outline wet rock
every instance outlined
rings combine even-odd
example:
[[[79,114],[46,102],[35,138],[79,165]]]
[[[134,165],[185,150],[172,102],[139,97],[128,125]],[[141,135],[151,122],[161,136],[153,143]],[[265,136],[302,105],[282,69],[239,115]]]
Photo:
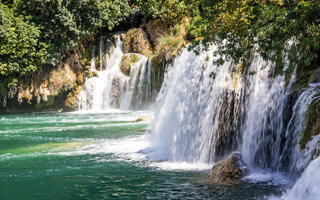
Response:
[[[139,28],[133,28],[135,29],[130,29],[127,33],[124,39],[124,49],[125,53],[138,53],[143,55],[148,56],[152,55],[152,48],[150,43],[148,39],[148,37],[146,33],[143,29]]]
[[[241,156],[239,153],[232,153],[231,156],[224,160],[222,160],[215,165],[213,167],[212,171],[209,175],[209,181],[212,182],[220,184],[229,184],[244,177],[248,172],[248,170],[245,166],[244,162],[242,161]]]
[[[313,101],[308,107],[308,109],[306,113],[306,117],[305,128],[302,133],[302,135],[299,142],[300,148],[300,149],[304,149],[306,145],[312,138],[320,133],[320,106],[318,102],[317,101]]]
[[[135,121],[138,122],[142,121],[146,121],[150,120],[146,117],[140,116],[142,117],[140,117]]]

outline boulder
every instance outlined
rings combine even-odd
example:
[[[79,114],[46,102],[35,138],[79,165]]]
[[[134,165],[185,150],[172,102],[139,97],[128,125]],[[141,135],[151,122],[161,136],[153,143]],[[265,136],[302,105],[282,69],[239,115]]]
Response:
[[[159,49],[159,38],[169,34],[169,30],[166,26],[164,22],[160,19],[155,19],[149,21],[146,26],[146,30],[150,38],[150,40],[152,44],[156,51]]]
[[[150,43],[148,39],[148,37],[146,33],[143,29],[139,28],[133,28],[128,31],[124,39],[124,49],[125,53],[138,53],[143,55],[148,56],[152,55],[152,48]]]
[[[130,54],[125,56],[124,56],[121,61],[120,66],[120,70],[121,68],[122,73],[128,76],[130,76],[130,70],[132,65],[140,60],[139,56],[138,56],[135,54]]]
[[[234,153],[226,159],[219,162],[215,165],[213,166],[212,171],[209,175],[209,181],[212,182],[220,184],[229,184],[244,177],[248,172],[247,168],[246,168],[244,163],[241,159],[241,155],[238,153]]]

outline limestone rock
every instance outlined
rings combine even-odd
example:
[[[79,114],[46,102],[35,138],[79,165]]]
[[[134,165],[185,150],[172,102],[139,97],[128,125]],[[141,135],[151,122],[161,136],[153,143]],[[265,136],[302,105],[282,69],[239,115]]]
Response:
[[[213,167],[212,171],[209,175],[209,181],[212,182],[222,184],[228,184],[240,179],[244,177],[248,172],[247,167],[246,169],[245,165],[241,159],[241,155],[238,153],[233,153],[231,156],[224,160],[222,160],[215,165]]]
[[[124,39],[124,49],[125,53],[138,53],[143,55],[148,56],[152,55],[152,48],[150,43],[148,39],[148,37],[146,33],[143,29],[139,28],[133,28],[135,29],[130,29],[127,33]]]

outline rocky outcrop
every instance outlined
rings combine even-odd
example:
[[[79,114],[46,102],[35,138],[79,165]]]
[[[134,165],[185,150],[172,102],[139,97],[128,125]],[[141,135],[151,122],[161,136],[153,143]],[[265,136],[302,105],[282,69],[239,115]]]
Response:
[[[300,147],[300,149],[304,149],[306,145],[312,138],[312,137],[317,135],[320,134],[320,102],[315,100],[315,101],[311,103],[308,107],[308,109],[306,115],[306,123],[304,131],[302,132],[302,136],[299,143]]]
[[[210,182],[221,184],[229,184],[242,178],[249,172],[245,166],[245,165],[241,159],[241,155],[238,153],[232,153],[231,156],[224,160],[222,160],[215,165],[214,165],[211,173],[210,173],[208,178]]]
[[[121,61],[120,66],[120,70],[121,68],[122,73],[128,76],[130,76],[130,72],[131,66],[135,63],[140,60],[139,56],[138,56],[135,54],[131,54],[124,56]]]
[[[125,53],[138,53],[143,55],[148,56],[152,55],[152,48],[150,43],[148,39],[148,36],[144,30],[140,28],[133,28],[135,29],[130,29],[127,33],[124,39],[124,49]]]
[[[151,42],[153,46],[155,51],[157,51],[159,48],[159,38],[164,37],[164,36],[169,34],[170,33],[169,30],[165,24],[161,19],[155,19],[149,21],[146,26],[146,30],[149,36]]]
[[[10,113],[13,112],[47,111],[64,109],[65,110],[76,108],[77,96],[79,93],[81,87],[84,83],[86,77],[92,76],[96,75],[90,71],[90,67],[85,67],[91,63],[86,62],[81,55],[80,50],[72,52],[62,61],[55,67],[51,66],[40,66],[36,73],[25,79],[20,80],[17,86],[11,88],[10,93],[7,97],[5,106],[0,108],[0,112]]]

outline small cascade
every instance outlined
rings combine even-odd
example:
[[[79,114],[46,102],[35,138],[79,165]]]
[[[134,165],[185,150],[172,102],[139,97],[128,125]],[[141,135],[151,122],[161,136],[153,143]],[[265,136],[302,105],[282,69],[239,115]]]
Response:
[[[286,104],[287,93],[290,89],[290,87],[286,87],[285,82],[285,78],[282,76],[272,77],[272,75],[275,65],[274,63],[267,62],[262,59],[262,57],[257,54],[255,54],[250,69],[254,70],[255,74],[250,77],[248,81],[250,84],[246,92],[249,97],[246,103],[246,115],[244,125],[242,129],[242,139],[243,143],[241,151],[245,162],[252,167],[257,166],[263,168],[276,168],[280,165],[279,160],[280,162],[281,143],[284,126],[283,114]]]
[[[103,53],[104,47],[103,42],[103,38],[101,37],[99,46],[99,50],[100,56],[99,54],[100,62],[100,69],[102,70],[104,66],[103,63]]]
[[[320,135],[315,137],[308,143],[306,148],[301,151],[299,145],[299,141],[301,137],[301,133],[302,133],[305,127],[305,118],[308,107],[315,100],[320,101],[319,93],[320,95],[320,83],[315,83],[309,85],[299,97],[295,104],[293,108],[293,114],[288,125],[286,129],[285,136],[285,140],[284,149],[281,155],[281,159],[283,163],[290,163],[283,167],[289,166],[288,171],[300,173],[307,167],[310,161],[312,156],[312,152],[315,150],[317,142],[320,141]]]
[[[95,46],[93,46],[92,56],[91,63],[91,71],[96,71],[95,56]]]
[[[111,108],[115,108],[128,109],[132,108],[139,109],[151,102],[151,75],[152,71],[149,59],[139,54],[135,54],[138,61],[131,66],[130,71],[130,76],[124,75],[120,68],[120,64],[123,58],[132,54],[124,54],[123,47],[123,43],[121,40],[119,34],[113,38],[114,42],[108,40],[106,48],[101,38],[99,45],[100,49],[99,48],[100,70],[96,72],[98,76],[90,78],[85,82],[83,89],[80,93],[79,98],[79,110],[102,111]],[[96,70],[95,58],[94,53],[91,64],[91,72]]]
[[[137,56],[140,56],[140,60],[133,65],[131,66],[130,77],[133,77],[129,79],[128,86],[125,93],[122,97],[120,108],[124,108],[128,105],[131,105],[132,108],[144,108],[150,104],[152,100],[151,91],[151,84],[152,86],[151,80],[152,74],[151,61],[146,57],[139,55]]]

